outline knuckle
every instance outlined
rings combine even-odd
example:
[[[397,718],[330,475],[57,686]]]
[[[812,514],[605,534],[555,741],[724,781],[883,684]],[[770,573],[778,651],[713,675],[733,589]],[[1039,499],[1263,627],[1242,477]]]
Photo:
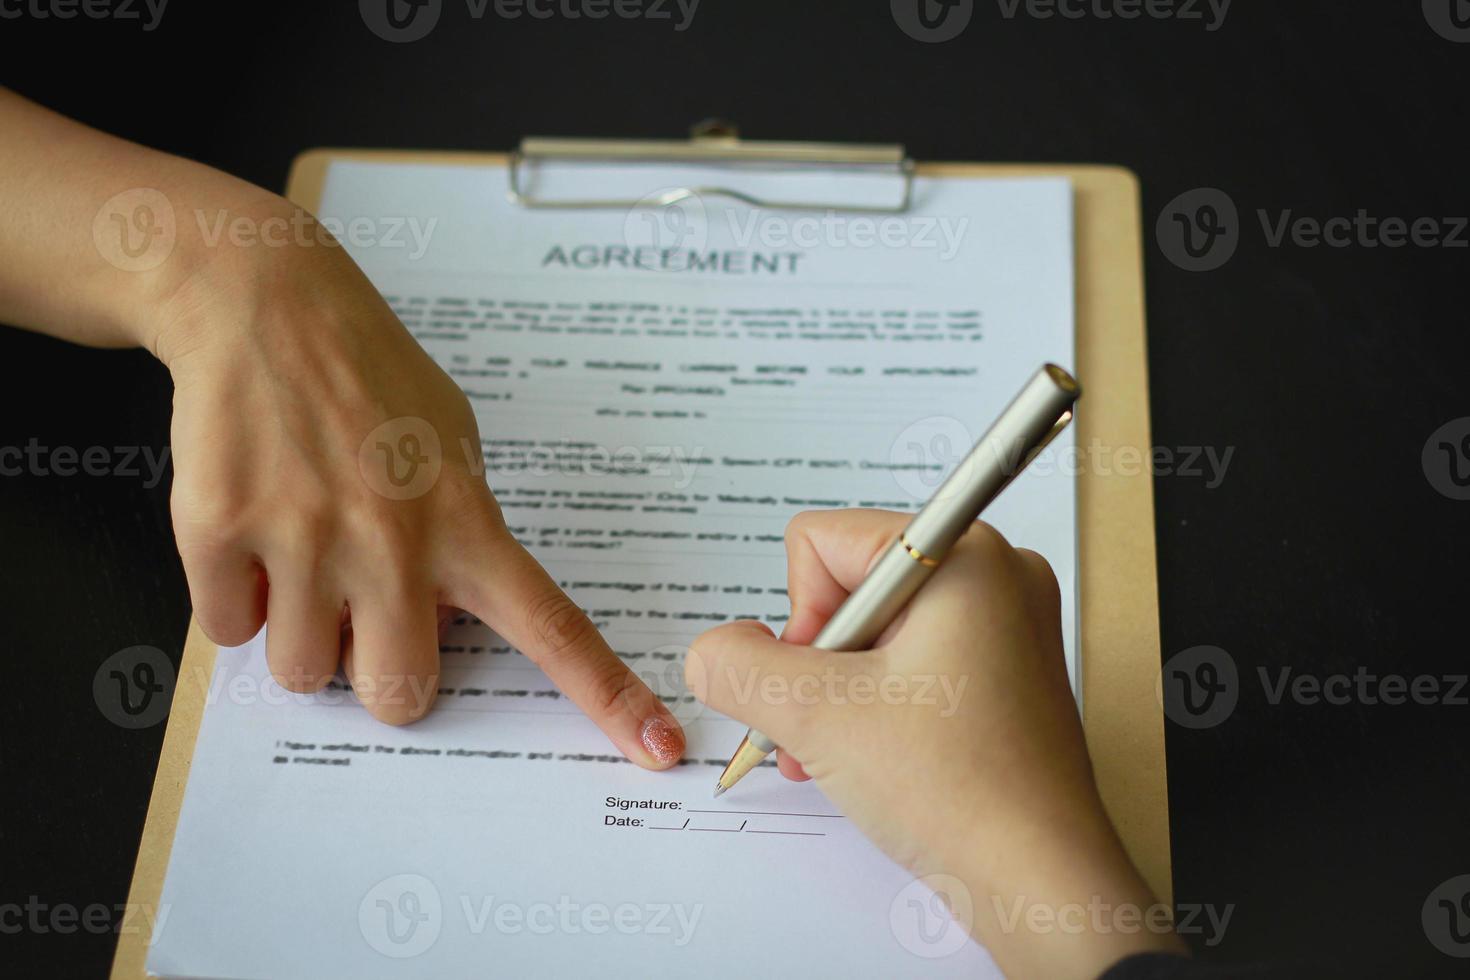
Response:
[[[593,681],[592,705],[600,716],[611,715],[630,705],[632,699],[638,695],[641,683],[632,672],[622,668],[620,664],[609,664]]]
[[[1004,555],[1012,550],[1007,540],[995,527],[983,521],[975,521],[970,527],[962,539],[965,544],[984,557],[994,559]]]
[[[570,598],[558,590],[552,590],[537,598],[527,610],[527,626],[543,658],[554,660],[563,658],[581,648],[595,642],[599,635],[589,618]]]
[[[483,562],[497,566],[515,563],[521,545],[507,526],[497,501],[487,494],[488,503],[485,507],[477,506],[461,514],[450,509],[450,521],[456,529],[456,539],[449,559],[452,564],[464,566],[467,574],[474,575]]]
[[[797,513],[789,520],[784,533],[785,539],[788,544],[805,536],[813,521],[817,519],[819,512],[812,510],[804,510]]]
[[[497,501],[483,478],[472,474],[455,472],[440,481],[435,490],[440,495],[444,508],[458,516],[472,518],[483,514],[489,518],[488,524],[493,528],[504,527],[504,521]]]
[[[1060,607],[1061,597],[1060,585],[1052,567],[1046,558],[1037,552],[1026,549],[1019,549],[1017,553],[1023,563],[1029,583],[1033,591],[1049,607]]]
[[[215,547],[227,546],[242,538],[250,518],[248,508],[227,496],[213,496],[194,492],[176,483],[170,497],[170,507],[177,539],[181,554],[187,557],[192,553]]]
[[[307,555],[320,553],[332,542],[336,531],[336,521],[330,509],[309,503],[300,503],[282,511],[273,518],[275,538],[285,550],[294,555]]]
[[[415,528],[397,519],[391,514],[383,514],[377,518],[365,517],[354,522],[353,536],[362,543],[370,553],[389,562],[391,568],[402,564],[401,558],[411,552],[420,538]]]

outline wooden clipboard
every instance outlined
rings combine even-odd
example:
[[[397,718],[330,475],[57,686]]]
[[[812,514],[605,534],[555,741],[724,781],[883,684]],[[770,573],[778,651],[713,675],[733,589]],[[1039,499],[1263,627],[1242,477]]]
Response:
[[[1159,691],[1160,649],[1152,480],[1147,466],[1134,475],[1085,471],[1078,476],[1079,604],[1086,736],[1102,798],[1131,857],[1161,902],[1173,904],[1163,710]],[[1073,186],[1076,288],[1076,372],[1089,393],[1077,417],[1077,444],[1138,448],[1147,460],[1150,443],[1139,184],[1130,170],[1108,166],[937,163],[917,165],[917,176],[1066,177]],[[147,925],[158,904],[215,656],[215,648],[191,621],[112,971],[113,978],[142,979],[149,939]],[[489,153],[319,149],[305,152],[293,162],[286,194],[293,203],[313,212],[319,203],[329,165],[334,161],[505,166],[510,156]]]

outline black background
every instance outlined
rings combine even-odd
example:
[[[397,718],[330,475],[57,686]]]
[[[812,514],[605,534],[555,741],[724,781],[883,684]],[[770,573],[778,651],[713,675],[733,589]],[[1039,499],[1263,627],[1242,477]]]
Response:
[[[352,2],[224,5],[173,1],[154,32],[132,21],[0,19],[0,78],[27,96],[89,124],[280,189],[294,155],[316,145],[507,149],[524,134],[677,136],[701,116],[729,116],[752,138],[904,141],[917,159],[1106,162],[1133,168],[1143,187],[1153,431],[1156,445],[1235,448],[1222,485],[1176,475],[1155,479],[1164,656],[1203,643],[1227,649],[1241,673],[1241,704],[1223,725],[1200,731],[1168,726],[1176,901],[1235,907],[1222,941],[1199,952],[1219,961],[1302,959],[1304,974],[1450,975],[1465,967],[1428,943],[1419,915],[1431,889],[1470,868],[1470,707],[1270,703],[1256,672],[1464,674],[1468,503],[1436,493],[1421,466],[1421,448],[1441,424],[1470,414],[1466,293],[1469,249],[1268,246],[1255,211],[1313,216],[1446,217],[1470,214],[1465,187],[1469,44],[1450,43],[1429,28],[1419,3],[1235,2],[1219,30],[1180,20],[1005,19],[994,0],[981,0],[966,32],[946,44],[919,43],[898,30],[886,4],[703,0],[688,31],[650,20],[471,20],[461,0],[448,0],[440,25],[426,40],[393,46],[370,34]],[[124,902],[163,730],[123,731],[100,715],[90,689],[96,667],[115,650],[143,643],[179,656],[190,607],[168,524],[167,489],[134,477],[0,477],[0,649],[5,665],[0,901],[114,905]],[[169,377],[143,353],[90,351],[0,327],[0,445],[166,445]],[[1241,247],[1224,268],[1201,274],[1176,269],[1154,243],[1154,219],[1174,196],[1199,186],[1224,189],[1241,209]],[[34,953],[38,975],[99,975],[110,961],[113,935],[0,934],[7,964]]]

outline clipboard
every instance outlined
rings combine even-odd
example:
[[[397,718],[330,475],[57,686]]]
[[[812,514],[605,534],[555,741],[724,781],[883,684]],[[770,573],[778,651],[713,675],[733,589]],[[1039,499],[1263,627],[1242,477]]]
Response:
[[[285,196],[312,212],[319,203],[330,164],[336,161],[506,167],[510,197],[526,207],[609,207],[674,203],[680,190],[693,194],[722,194],[770,209],[900,211],[907,209],[914,177],[1064,177],[1073,185],[1076,310],[1076,372],[1089,393],[1076,419],[1078,444],[1151,447],[1149,419],[1139,184],[1135,175],[1124,168],[1099,165],[1004,165],[954,162],[913,164],[900,147],[742,141],[727,123],[697,126],[691,141],[526,139],[514,153],[317,149],[303,152],[292,164]],[[1136,474],[1081,472],[1077,478],[1078,574],[1084,728],[1101,797],[1131,858],[1162,903],[1173,905],[1163,710],[1159,684],[1161,662],[1152,480],[1146,467]],[[758,200],[719,185],[676,189],[665,202],[539,200],[520,178],[525,167],[550,158],[775,163],[818,167],[890,169],[901,182],[901,195],[891,206],[852,208],[838,203]],[[194,621],[189,628],[111,975],[126,980],[144,978],[149,929],[161,892],[217,650]]]

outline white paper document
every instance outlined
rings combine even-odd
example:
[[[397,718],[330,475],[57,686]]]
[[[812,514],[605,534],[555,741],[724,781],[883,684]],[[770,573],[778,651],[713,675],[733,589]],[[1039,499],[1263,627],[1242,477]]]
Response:
[[[425,720],[400,730],[377,723],[338,686],[311,697],[286,694],[267,677],[263,638],[219,654],[180,816],[147,968],[157,975],[217,978],[929,976],[994,977],[995,965],[944,913],[934,896],[870,845],[812,784],[787,783],[768,764],[716,801],[712,785],[746,727],[702,708],[682,687],[683,651],[702,630],[739,618],[761,618],[779,630],[788,613],[782,533],[801,509],[862,506],[914,511],[1040,363],[1073,364],[1072,188],[1062,179],[919,179],[911,212],[896,216],[764,211],[713,196],[642,210],[527,210],[509,203],[502,168],[341,163],[332,165],[319,210],[422,345],[465,390],[478,415],[482,445],[444,448],[482,465],[512,529],[687,727],[686,763],[659,774],[628,764],[529,661],[468,616],[446,636],[438,704]],[[1077,678],[1075,496],[1067,433],[985,515],[1015,543],[1044,553],[1061,581],[1069,668]],[[565,167],[536,175],[547,196],[635,197],[710,179],[707,172],[649,167]],[[771,172],[748,178],[782,197],[889,194],[866,179]],[[963,692],[938,688],[926,694],[941,706]]]

